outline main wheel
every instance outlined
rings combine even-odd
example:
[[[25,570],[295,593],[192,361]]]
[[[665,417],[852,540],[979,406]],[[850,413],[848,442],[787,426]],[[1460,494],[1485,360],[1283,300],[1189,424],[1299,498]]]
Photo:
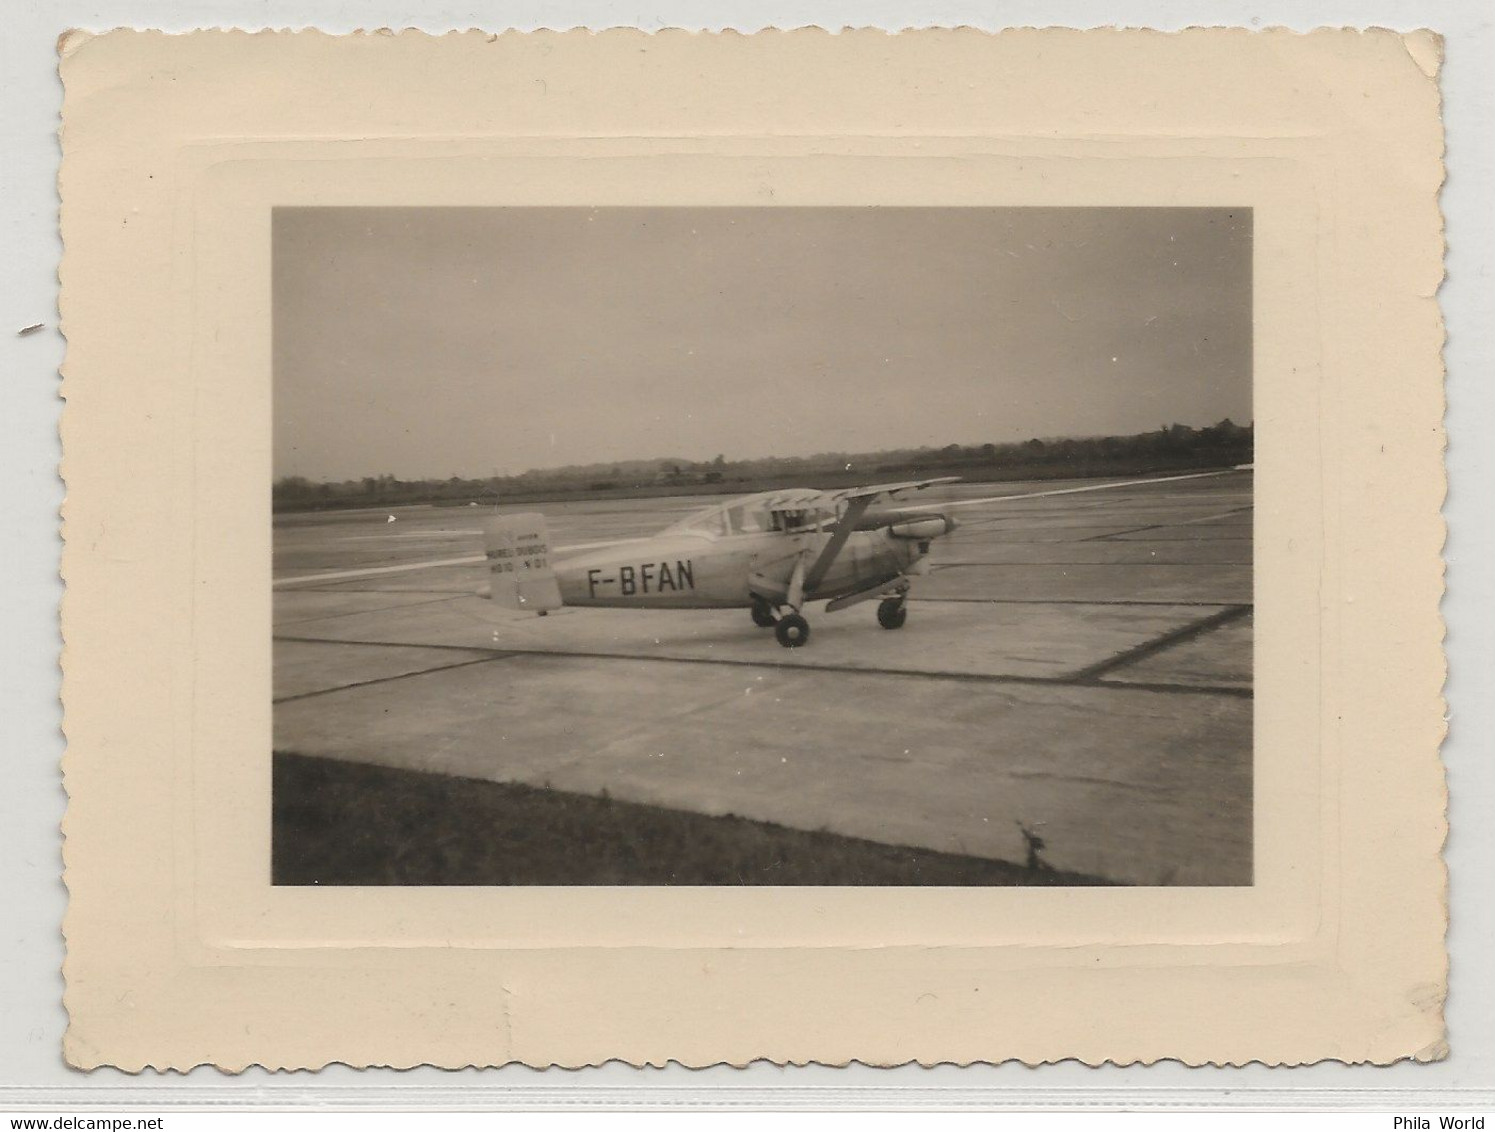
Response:
[[[767,601],[755,597],[752,602],[751,609],[751,614],[754,624],[760,627],[767,628],[774,627],[777,623],[772,608]]]
[[[807,621],[800,615],[792,613],[785,616],[776,623],[775,632],[778,642],[786,648],[793,648],[798,647],[806,643],[810,634],[810,628]]]
[[[905,601],[901,598],[890,598],[880,602],[877,612],[878,623],[885,629],[892,630],[900,629],[905,624],[907,613]]]

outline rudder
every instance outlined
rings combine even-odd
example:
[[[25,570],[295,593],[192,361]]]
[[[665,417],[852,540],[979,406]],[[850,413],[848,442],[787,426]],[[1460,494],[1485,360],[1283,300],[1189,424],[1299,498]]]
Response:
[[[541,613],[561,607],[562,601],[556,577],[549,560],[551,551],[547,523],[539,512],[497,517],[485,523],[486,555],[490,579],[490,598],[496,603],[510,609]]]

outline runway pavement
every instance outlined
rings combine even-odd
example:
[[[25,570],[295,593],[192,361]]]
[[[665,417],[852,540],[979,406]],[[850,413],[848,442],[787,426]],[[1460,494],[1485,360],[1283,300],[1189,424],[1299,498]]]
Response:
[[[418,508],[277,516],[275,535],[275,749],[459,776],[528,783],[711,814],[729,813],[795,827],[1019,862],[1027,850],[1020,824],[1040,831],[1053,867],[1138,884],[1250,884],[1252,812],[1252,497],[1250,472],[959,506],[960,529],[936,543],[930,573],[916,582],[904,630],[880,630],[871,602],[831,615],[812,605],[810,645],[786,651],[742,611],[561,610],[546,618],[505,618],[474,593],[485,581],[479,508]],[[559,547],[646,536],[720,496],[540,504]],[[1091,485],[1050,483],[952,485],[909,502],[980,500]]]

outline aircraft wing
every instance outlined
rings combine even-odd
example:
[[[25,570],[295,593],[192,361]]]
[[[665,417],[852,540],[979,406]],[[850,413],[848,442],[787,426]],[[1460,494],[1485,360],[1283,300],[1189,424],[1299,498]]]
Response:
[[[864,498],[870,500],[882,496],[895,494],[902,491],[919,490],[935,485],[960,481],[960,476],[946,476],[921,480],[890,483],[841,490],[827,493],[829,499],[839,502],[847,502]]]
[[[989,504],[1054,496],[1087,493],[1223,476],[1255,469],[1253,464],[1242,464],[1230,468],[1209,471],[1093,484],[1083,486],[1015,493],[975,498],[960,499],[934,504],[919,505],[900,509],[904,511],[943,511],[956,507]]]

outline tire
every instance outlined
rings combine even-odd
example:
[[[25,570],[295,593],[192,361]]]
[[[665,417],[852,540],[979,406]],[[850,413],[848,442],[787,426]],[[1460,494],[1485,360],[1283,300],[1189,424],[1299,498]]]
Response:
[[[878,607],[877,614],[878,623],[885,629],[894,630],[902,628],[906,622],[907,614],[906,603],[900,598],[882,600]]]
[[[752,620],[756,626],[763,628],[773,628],[777,623],[773,614],[773,610],[767,602],[761,599],[756,598],[752,600],[751,611]]]
[[[786,648],[795,648],[803,645],[809,640],[810,628],[806,620],[798,614],[788,614],[776,623],[775,634],[779,643]]]

